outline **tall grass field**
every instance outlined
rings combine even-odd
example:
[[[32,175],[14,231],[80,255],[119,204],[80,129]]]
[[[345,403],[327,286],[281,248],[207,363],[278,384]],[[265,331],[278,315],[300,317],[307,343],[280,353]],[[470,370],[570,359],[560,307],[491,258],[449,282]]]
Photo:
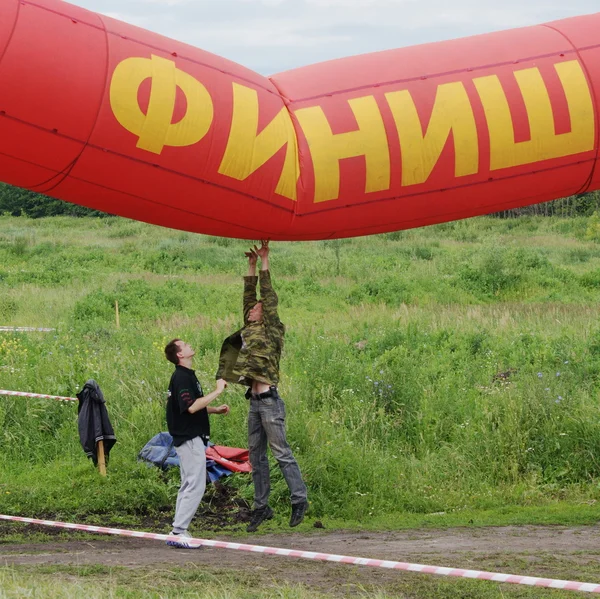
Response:
[[[600,250],[598,217],[501,219],[488,217],[373,237],[309,243],[272,243],[271,272],[280,300],[280,315],[287,328],[280,392],[286,403],[289,440],[306,478],[311,502],[308,525],[315,520],[396,526],[406,522],[462,522],[461,514],[485,513],[534,514],[551,521],[557,505],[568,505],[568,513],[595,520],[600,492]],[[0,216],[0,326],[51,327],[53,332],[0,333],[0,385],[2,389],[74,397],[88,379],[95,379],[103,391],[118,441],[111,453],[107,478],[100,477],[80,446],[77,430],[77,405],[39,399],[0,397],[0,513],[87,521],[141,524],[173,509],[179,481],[177,470],[164,474],[137,461],[137,453],[152,436],[166,429],[164,401],[172,369],[162,350],[172,337],[185,338],[196,350],[195,367],[205,389],[212,391],[221,341],[241,325],[242,278],[248,268],[243,254],[250,242],[189,234],[117,218],[49,218],[37,220]],[[212,416],[212,440],[217,444],[246,447],[247,402],[240,387],[231,386],[221,398],[233,408],[228,416]],[[289,493],[274,462],[272,504],[283,514],[289,507]],[[243,499],[252,500],[252,485],[248,475],[234,475],[224,483]],[[116,326],[115,304],[118,300],[121,327]]]

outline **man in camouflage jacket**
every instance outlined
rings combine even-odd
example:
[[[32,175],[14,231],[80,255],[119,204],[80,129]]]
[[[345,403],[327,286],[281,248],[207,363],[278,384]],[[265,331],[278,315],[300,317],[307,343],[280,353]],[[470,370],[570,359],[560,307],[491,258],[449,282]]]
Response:
[[[269,268],[269,251],[268,242],[263,241],[260,248],[254,246],[247,254],[249,265],[248,275],[244,279],[243,311],[244,317],[244,327],[226,339],[222,347],[217,378],[247,386],[246,396],[250,401],[248,424],[249,456],[253,471],[254,493],[254,509],[250,523],[247,528],[248,532],[255,532],[262,522],[272,518],[274,513],[268,502],[270,491],[270,475],[267,454],[267,442],[277,461],[290,490],[292,507],[290,526],[296,526],[302,522],[308,505],[306,488],[299,468],[286,438],[285,419],[285,405],[278,393],[279,365],[284,340],[285,328],[278,315],[278,297],[272,286]],[[258,257],[262,260],[259,276],[255,276]],[[261,300],[257,301],[256,288],[260,282]]]

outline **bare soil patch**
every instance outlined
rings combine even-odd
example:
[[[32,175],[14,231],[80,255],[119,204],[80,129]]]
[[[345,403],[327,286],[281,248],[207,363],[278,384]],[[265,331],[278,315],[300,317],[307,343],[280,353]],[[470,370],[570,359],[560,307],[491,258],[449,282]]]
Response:
[[[501,527],[371,532],[330,531],[318,529],[310,533],[263,534],[242,539],[225,535],[218,537],[224,540],[310,551],[444,566],[497,571],[518,557],[519,571],[509,573],[557,577],[548,568],[548,562],[567,561],[573,564],[596,562],[600,565],[600,526],[565,527],[559,526],[510,526]],[[249,553],[240,551],[205,548],[197,550],[184,550],[168,547],[163,542],[126,538],[92,538],[88,540],[63,540],[44,543],[0,544],[0,566],[76,565],[80,566],[95,565],[130,568],[168,568],[193,564],[206,568],[267,576],[270,580],[308,585],[319,590],[347,594],[349,590],[392,586],[402,573],[380,569]]]

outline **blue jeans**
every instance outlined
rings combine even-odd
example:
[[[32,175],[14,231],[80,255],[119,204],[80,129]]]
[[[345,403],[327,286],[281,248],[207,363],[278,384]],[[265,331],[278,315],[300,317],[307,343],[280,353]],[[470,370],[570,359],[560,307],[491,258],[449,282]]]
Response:
[[[286,439],[285,420],[286,415],[284,402],[273,387],[271,397],[257,399],[251,398],[248,420],[248,432],[249,456],[252,467],[255,501],[254,509],[261,509],[267,507],[270,491],[270,473],[267,455],[267,442],[282,472],[290,491],[292,504],[302,503],[307,500],[307,490],[302,478],[300,470]]]

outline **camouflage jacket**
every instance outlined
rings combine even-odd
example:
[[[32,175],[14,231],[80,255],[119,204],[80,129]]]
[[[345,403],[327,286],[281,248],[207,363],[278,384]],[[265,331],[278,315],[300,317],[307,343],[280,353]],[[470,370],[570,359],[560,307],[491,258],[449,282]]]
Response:
[[[226,339],[222,346],[216,378],[223,378],[229,382],[250,386],[254,380],[271,385],[277,385],[279,380],[279,365],[285,333],[285,328],[278,315],[278,298],[271,284],[270,272],[260,270],[259,277],[245,276],[244,281],[243,310],[244,327]],[[249,312],[257,302],[256,287],[260,279],[261,300],[263,305],[263,318],[261,322],[252,322],[248,320]]]

